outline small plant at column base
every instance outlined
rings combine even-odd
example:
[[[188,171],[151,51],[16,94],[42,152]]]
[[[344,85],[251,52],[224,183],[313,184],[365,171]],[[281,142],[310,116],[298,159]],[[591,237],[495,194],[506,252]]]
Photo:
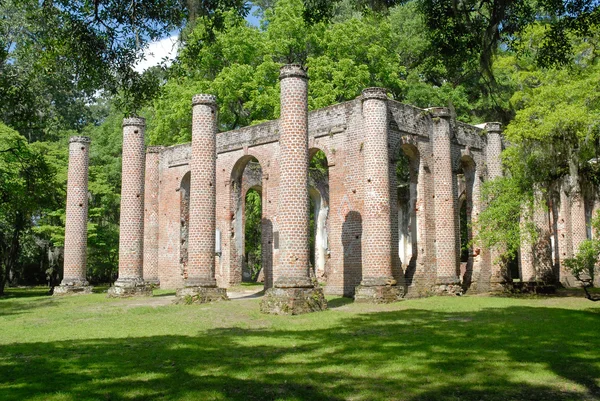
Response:
[[[585,292],[586,298],[592,301],[600,301],[600,297],[590,295],[588,288],[593,286],[595,275],[596,264],[600,255],[600,239],[597,238],[600,231],[600,212],[592,219],[592,225],[594,233],[594,238],[585,240],[580,245],[577,254],[572,258],[565,259],[564,264],[568,270],[572,273],[576,280],[580,281]]]

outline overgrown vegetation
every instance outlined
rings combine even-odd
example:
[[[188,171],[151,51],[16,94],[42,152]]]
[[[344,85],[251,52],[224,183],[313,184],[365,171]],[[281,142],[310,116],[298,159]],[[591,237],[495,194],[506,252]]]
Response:
[[[564,261],[565,266],[569,269],[576,279],[582,283],[585,293],[587,298],[594,301],[600,300],[589,293],[588,288],[593,285],[596,274],[597,266],[600,255],[600,238],[598,238],[600,231],[600,212],[592,219],[592,228],[594,232],[594,237],[590,239],[586,239],[581,243],[575,256]]]
[[[88,277],[92,282],[111,281],[116,274],[119,211],[121,119],[130,112],[146,117],[148,144],[170,145],[191,140],[191,96],[200,92],[216,94],[220,109],[221,131],[276,118],[279,113],[278,69],[282,63],[301,62],[310,73],[309,108],[314,109],[354,98],[367,86],[385,86],[394,99],[422,107],[448,106],[457,119],[467,122],[501,121],[507,125],[506,136],[513,146],[504,156],[508,179],[489,188],[489,211],[483,214],[484,227],[496,227],[483,241],[513,253],[520,229],[514,213],[516,201],[527,200],[533,186],[547,192],[569,173],[574,192],[590,183],[598,185],[598,109],[598,3],[591,1],[568,2],[499,0],[450,2],[434,0],[380,1],[342,0],[329,2],[306,0],[256,1],[260,26],[250,26],[244,18],[249,10],[247,2],[235,0],[130,2],[128,8],[108,1],[0,1],[0,121],[21,136],[36,157],[21,159],[18,168],[5,167],[11,173],[0,179],[2,194],[9,194],[17,171],[38,171],[42,163],[48,174],[34,185],[23,184],[21,196],[3,196],[0,213],[7,225],[0,237],[3,261],[1,274],[13,284],[56,281],[63,236],[68,136],[85,134],[92,137],[90,172],[89,267]],[[180,48],[173,65],[153,67],[140,74],[133,69],[148,42],[175,30],[180,30]],[[1,152],[0,165],[13,166],[10,152]],[[509,188],[510,200],[499,193],[494,186]],[[257,231],[257,218],[249,230]]]

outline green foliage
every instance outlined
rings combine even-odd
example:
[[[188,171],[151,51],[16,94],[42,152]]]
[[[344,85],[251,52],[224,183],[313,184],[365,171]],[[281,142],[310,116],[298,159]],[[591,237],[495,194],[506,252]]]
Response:
[[[477,222],[477,236],[475,240],[487,248],[496,250],[502,254],[500,262],[507,263],[509,259],[513,258],[519,253],[521,238],[525,229],[531,236],[531,238],[535,238],[535,228],[529,223],[524,223],[530,220],[522,214],[524,205],[529,205],[533,203],[533,194],[530,187],[523,186],[523,183],[511,176],[508,176],[485,182],[482,187],[483,204],[487,206],[479,214]]]
[[[582,282],[585,286],[589,286],[593,284],[596,272],[596,266],[600,257],[600,240],[597,235],[600,234],[600,212],[592,219],[592,226],[594,233],[594,238],[585,240],[581,243],[575,256],[564,260],[563,263],[576,279]]]
[[[207,23],[200,20],[186,35],[176,61],[170,71],[166,83],[148,111],[155,123],[148,128],[150,143],[167,145],[189,141],[191,137],[191,115],[190,98],[198,92],[216,94],[220,110],[220,130],[228,130],[277,118],[279,114],[279,68],[282,63],[303,63],[310,75],[309,94],[309,106],[310,110],[353,99],[367,86],[386,86],[393,98],[423,107],[451,104],[460,120],[467,121],[493,120],[506,115],[507,102],[499,106],[497,99],[479,89],[477,76],[449,81],[445,78],[446,71],[433,61],[439,56],[430,51],[424,23],[413,2],[391,9],[389,15],[369,14],[350,15],[328,24],[320,23],[309,25],[303,20],[302,0],[282,0],[265,7],[260,28],[248,26],[246,22],[233,12],[224,13],[224,30],[210,36]]]
[[[262,204],[261,193],[251,188],[246,194],[245,215],[245,259],[253,281],[255,281],[262,267],[261,257],[262,213]]]
[[[45,158],[39,146],[28,145],[26,138],[0,122],[0,294],[3,293],[6,281],[12,279],[19,259],[22,255],[22,243],[23,237],[39,218],[43,218],[44,208],[50,207],[54,202],[52,189],[55,177],[55,171]]]

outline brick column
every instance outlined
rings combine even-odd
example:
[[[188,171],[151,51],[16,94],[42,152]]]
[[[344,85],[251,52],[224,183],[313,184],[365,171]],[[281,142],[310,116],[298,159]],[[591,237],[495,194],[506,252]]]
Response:
[[[575,179],[571,179],[571,191],[570,195],[571,205],[571,222],[572,244],[573,253],[575,254],[579,251],[579,247],[582,242],[587,239],[587,230],[584,195],[579,182],[575,182]]]
[[[74,136],[70,138],[67,189],[65,236],[63,279],[60,285],[53,290],[55,295],[91,293],[92,288],[86,279],[87,235],[88,200],[88,176],[90,137]]]
[[[279,139],[280,151],[279,155],[280,175],[278,218],[280,253],[279,263],[274,274],[274,288],[268,289],[261,303],[261,310],[266,313],[285,314],[297,314],[326,309],[326,302],[321,288],[315,286],[309,275],[309,241],[308,152],[308,103],[307,99],[308,79],[306,72],[300,65],[283,65],[280,72],[280,91],[281,113],[279,121]]]
[[[486,159],[487,169],[487,176],[488,180],[492,180],[503,175],[501,159],[502,145],[502,124],[495,122],[485,123],[485,129],[487,133]],[[505,281],[505,277],[507,274],[506,269],[501,260],[501,250],[497,249],[490,249],[490,289],[495,291],[502,289],[502,285]]]
[[[145,164],[145,150],[144,139],[145,119],[137,117],[123,119],[122,172],[121,205],[119,251],[119,264],[118,279],[108,291],[108,297],[145,296],[152,296],[152,289],[143,279],[143,252],[144,230],[144,186]]]
[[[436,292],[453,294],[462,292],[458,271],[459,264],[458,217],[457,199],[454,184],[451,144],[450,113],[447,108],[431,108],[430,112],[433,120],[433,148],[434,170],[434,191],[436,254],[437,277],[436,282]]]
[[[567,287],[574,286],[575,284],[575,280],[573,276],[568,270],[563,263],[565,259],[573,257],[574,248],[573,250],[572,220],[571,199],[569,195],[569,178],[567,177],[562,180],[559,192],[560,192],[560,198],[557,227],[557,235],[556,237],[558,242],[559,256],[558,258],[560,266],[559,273],[559,279],[560,283]]]
[[[368,88],[362,91],[362,104],[364,147],[364,172],[365,176],[364,191],[363,225],[364,229],[363,248],[363,278],[361,283],[356,289],[355,298],[356,302],[366,302],[384,303],[396,301],[400,298],[400,292],[392,273],[392,260],[391,256],[392,244],[390,206],[390,190],[388,144],[388,114],[386,88]]]
[[[184,288],[177,289],[177,302],[182,303],[203,303],[228,299],[225,288],[217,288],[215,276],[215,241],[216,219],[216,143],[217,121],[217,105],[215,96],[206,94],[197,94],[192,99],[192,137],[190,169],[191,176],[189,210],[188,259],[188,275],[184,283]]]
[[[160,153],[164,147],[160,146],[153,146],[146,149],[145,175],[145,190],[144,201],[145,205],[144,222],[144,241],[143,248],[144,252],[143,269],[143,277],[145,282],[154,285],[159,285],[158,270],[158,258],[159,252],[158,243],[159,225],[158,221],[159,215],[159,165]]]
[[[525,204],[521,206],[520,225],[520,243],[519,268],[522,282],[536,282],[536,273],[534,257],[534,251],[535,245],[531,237],[530,226],[533,222],[533,215],[535,212],[530,204]]]
[[[579,251],[579,247],[583,241],[587,239],[587,226],[586,221],[584,196],[581,183],[578,179],[570,175],[569,179],[570,183],[570,191],[569,195],[570,205],[571,241],[571,245],[573,256],[577,255]],[[566,274],[564,275],[565,279],[560,281],[570,286],[579,286],[582,284],[576,280],[569,270],[564,270]]]

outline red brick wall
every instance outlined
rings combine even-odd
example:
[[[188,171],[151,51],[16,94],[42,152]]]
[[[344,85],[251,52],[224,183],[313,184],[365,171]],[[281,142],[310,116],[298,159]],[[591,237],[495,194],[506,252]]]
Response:
[[[303,78],[293,76],[283,80],[284,98],[294,99],[282,104],[289,114],[289,122],[274,121],[216,135],[216,178],[213,182],[216,194],[215,226],[205,230],[214,242],[214,227],[221,232],[221,254],[213,258],[214,276],[219,286],[228,286],[240,282],[241,274],[235,242],[244,239],[235,231],[237,215],[236,200],[244,191],[235,191],[235,185],[248,186],[242,178],[246,163],[253,157],[259,161],[262,171],[263,241],[263,259],[269,287],[277,277],[296,277],[302,280],[308,276],[308,210],[308,197],[286,189],[286,183],[304,183],[305,167],[308,162],[308,149],[321,149],[326,154],[329,166],[329,215],[327,221],[329,254],[326,264],[326,293],[352,295],[356,286],[367,276],[367,255],[375,242],[381,249],[382,239],[371,241],[366,228],[373,219],[373,208],[365,206],[367,190],[367,165],[380,162],[382,170],[388,171],[389,223],[389,246],[381,252],[390,260],[386,268],[403,286],[405,273],[411,277],[406,283],[406,297],[431,294],[438,279],[458,280],[458,248],[457,172],[462,157],[468,153],[474,164],[471,218],[476,219],[481,208],[479,188],[483,181],[501,175],[500,155],[502,144],[499,124],[486,124],[487,136],[481,136],[481,129],[458,123],[444,117],[438,119],[429,112],[387,100],[387,123],[376,127],[383,132],[386,156],[367,159],[370,124],[364,118],[362,98],[311,112],[305,118]],[[181,207],[180,192],[181,180],[190,169],[191,147],[187,144],[164,149],[160,154],[158,212],[158,276],[164,289],[183,286],[181,259]],[[417,230],[413,271],[403,272],[398,255],[398,226],[394,192],[395,188],[394,163],[400,148],[406,149],[414,163],[416,191],[415,210]],[[494,254],[482,248],[478,256],[473,256],[473,280],[480,291],[488,289],[493,274],[500,274],[499,269],[490,267]],[[294,129],[300,148],[306,147],[306,157],[290,168],[280,138],[287,128]],[[286,231],[287,218],[297,229]],[[377,230],[374,235],[380,235],[382,223],[372,224]],[[279,231],[279,249],[275,248],[275,234]],[[296,190],[306,194],[306,185],[300,185]],[[573,229],[570,219],[563,230]],[[290,245],[284,250],[286,239],[291,235]],[[293,83],[286,90],[286,79]],[[567,243],[559,238],[559,247]],[[280,256],[288,259],[280,264]],[[308,141],[306,137],[306,122],[308,127]]]

